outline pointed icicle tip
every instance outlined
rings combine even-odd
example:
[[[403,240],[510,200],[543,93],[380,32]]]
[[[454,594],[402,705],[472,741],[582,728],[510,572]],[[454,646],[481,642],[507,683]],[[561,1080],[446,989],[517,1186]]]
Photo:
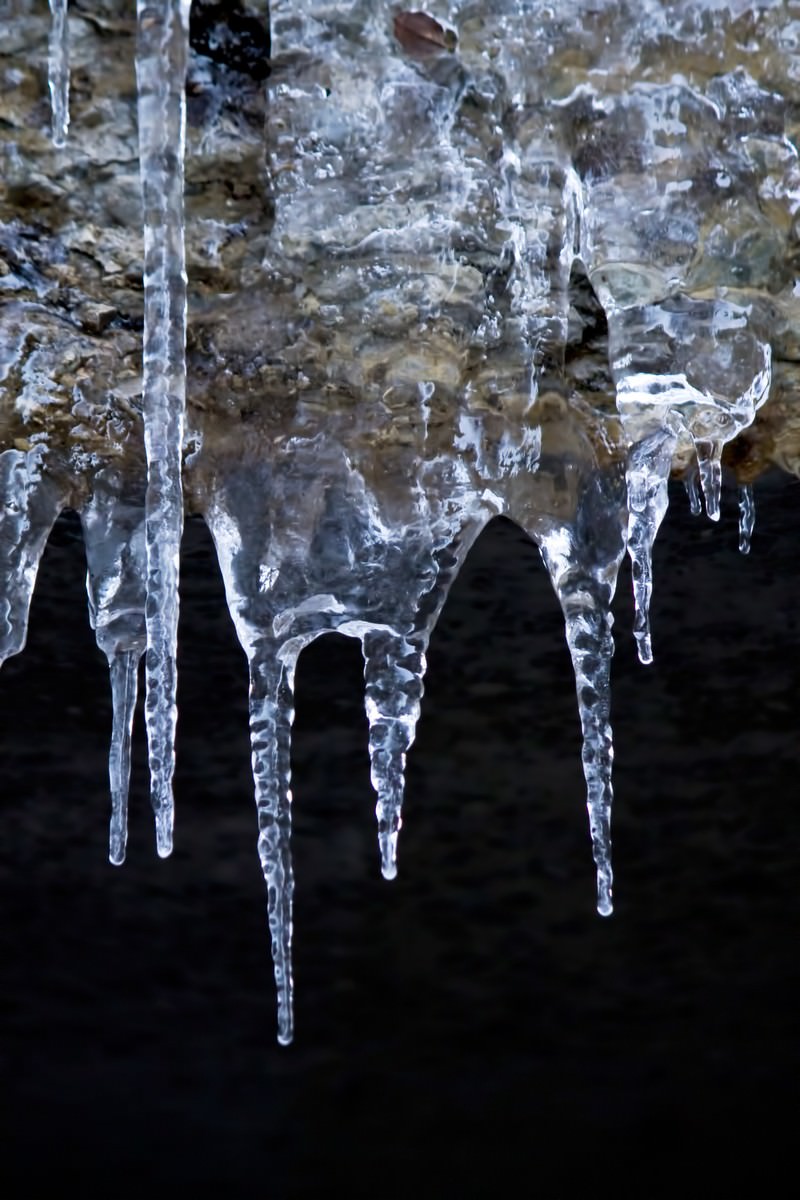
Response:
[[[749,554],[751,547],[751,541],[755,523],[756,514],[753,488],[751,484],[746,484],[739,487],[739,551],[743,554]]]
[[[173,837],[172,808],[168,809],[160,810],[156,813],[156,835],[157,853],[160,858],[168,858],[173,852]]]

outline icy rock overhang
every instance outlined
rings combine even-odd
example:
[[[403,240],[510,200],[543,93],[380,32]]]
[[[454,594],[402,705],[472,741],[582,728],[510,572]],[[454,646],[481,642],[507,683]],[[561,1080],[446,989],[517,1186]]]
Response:
[[[610,605],[625,548],[632,556],[639,655],[650,661],[651,554],[672,473],[684,475],[693,508],[718,518],[723,465],[740,487],[741,549],[750,548],[754,480],[771,464],[797,472],[800,444],[793,408],[800,378],[800,167],[800,4],[644,0],[634,7],[611,0],[436,2],[421,10],[374,2],[278,0],[270,5],[169,0],[50,0],[51,21],[43,0],[0,0],[2,156],[0,203],[0,576],[0,661],[23,648],[37,567],[53,522],[65,506],[80,511],[86,545],[90,618],[110,668],[114,713],[110,757],[112,862],[124,860],[131,733],[142,656],[158,852],[171,850],[178,558],[184,507],[205,517],[216,545],[232,617],[249,662],[253,771],[279,1003],[279,1040],[292,1040],[290,738],[294,668],[304,645],[333,629],[360,639],[383,875],[395,875],[405,762],[420,712],[427,645],[451,584],[480,529],[501,512],[537,542],[562,607],[575,672],[600,913],[611,912]]]

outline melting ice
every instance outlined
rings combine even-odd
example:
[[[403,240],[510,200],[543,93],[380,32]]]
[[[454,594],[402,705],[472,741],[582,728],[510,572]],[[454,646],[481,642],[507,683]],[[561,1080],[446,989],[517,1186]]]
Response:
[[[719,519],[724,448],[753,424],[768,398],[799,301],[771,275],[800,203],[796,149],[786,135],[780,97],[739,67],[690,84],[668,61],[672,37],[682,64],[685,45],[659,6],[645,5],[638,27],[609,4],[567,3],[561,23],[540,3],[451,4],[441,0],[410,23],[360,1],[273,0],[265,127],[249,159],[239,152],[254,122],[234,117],[227,89],[239,87],[262,51],[248,43],[220,69],[215,59],[236,40],[215,25],[190,49],[190,0],[138,0],[135,60],[144,244],[143,330],[137,376],[130,373],[131,335],[124,322],[103,341],[103,305],[94,300],[83,341],[46,326],[47,271],[26,259],[4,284],[19,294],[0,324],[0,385],[8,435],[0,453],[1,659],[22,649],[36,572],[52,523],[67,504],[80,509],[86,548],[90,621],[109,666],[112,695],[110,859],[125,859],[131,741],[141,656],[158,853],[172,849],[179,550],[185,502],[203,514],[214,538],[235,629],[248,658],[253,777],[277,989],[279,1041],[292,1040],[291,730],[297,657],[312,640],[334,629],[361,641],[381,873],[397,874],[406,758],[420,717],[428,645],[453,580],[480,530],[501,512],[535,540],[561,606],[575,675],[599,913],[612,911],[610,667],[614,647],[610,608],[623,555],[631,556],[638,656],[651,662],[652,553],[673,473],[684,477],[693,511]],[[183,222],[187,63],[201,129],[191,142],[200,177],[207,148],[233,161],[223,211]],[[52,0],[49,76],[54,144],[63,147],[69,121],[69,50],[65,0]],[[88,378],[62,402],[56,365],[47,376],[47,346],[58,346],[58,363],[91,357],[101,344],[118,354],[126,372],[92,400]],[[72,414],[67,444],[32,421],[48,402]],[[750,481],[740,487],[740,549],[749,551],[755,504]],[[122,277],[125,255],[109,233],[99,234],[105,274]],[[745,202],[744,229],[731,202],[733,180],[759,190],[762,209]],[[638,55],[649,38],[665,68],[641,82]],[[188,306],[190,345],[187,389],[187,245],[200,272]],[[709,5],[678,4],[692,42],[695,17]],[[68,225],[67,250],[87,251],[84,234]],[[141,405],[143,437],[130,425],[131,396]],[[89,422],[92,453],[71,445]],[[763,248],[741,270],[756,233]],[[581,54],[591,66],[584,78],[573,74]],[[258,39],[259,18],[238,27]],[[221,271],[218,294],[206,281]]]

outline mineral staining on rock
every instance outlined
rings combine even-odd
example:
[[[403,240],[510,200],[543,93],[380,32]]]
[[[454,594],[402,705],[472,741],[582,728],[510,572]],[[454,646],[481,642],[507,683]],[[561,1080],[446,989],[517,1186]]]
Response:
[[[295,665],[304,646],[332,629],[360,639],[382,874],[396,875],[406,757],[420,716],[427,647],[453,579],[481,528],[499,512],[511,518],[538,544],[562,609],[576,680],[599,912],[611,913],[611,601],[625,548],[633,561],[637,642],[643,662],[653,658],[648,619],[653,541],[666,510],[669,475],[684,474],[694,510],[718,518],[723,464],[739,477],[742,551],[751,546],[755,478],[770,463],[797,470],[798,440],[791,399],[798,384],[799,83],[796,70],[800,6],[644,1],[634,13],[614,0],[439,2],[417,11],[358,1],[273,0],[269,28],[260,7],[194,0],[106,0],[53,7],[48,58],[43,14],[33,0],[14,0],[0,57],[4,171],[0,207],[0,407],[2,658],[22,649],[36,569],[53,521],[65,505],[80,510],[86,540],[90,618],[110,668],[114,715],[110,756],[112,862],[124,860],[131,733],[141,655],[147,650],[147,715],[159,852],[171,849],[177,570],[184,503],[204,516],[215,540],[233,622],[249,661],[252,763],[278,995],[280,1042],[292,1040],[291,730]]]

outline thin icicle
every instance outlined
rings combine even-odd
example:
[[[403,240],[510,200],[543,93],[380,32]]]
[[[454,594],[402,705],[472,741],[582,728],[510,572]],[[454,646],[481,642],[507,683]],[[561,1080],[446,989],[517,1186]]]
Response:
[[[68,8],[68,0],[49,0],[52,17],[49,44],[48,80],[51,99],[52,131],[53,144],[58,148],[65,147],[69,123],[69,33],[67,12]]]
[[[136,651],[118,652],[109,658],[109,664],[113,709],[112,736],[109,757],[109,774],[111,798],[111,815],[109,841],[109,861],[115,865],[121,865],[125,859],[128,829],[128,798],[131,767],[131,746],[133,722],[138,690],[138,666],[141,655]]]
[[[723,446],[722,442],[697,440],[695,444],[700,480],[705,502],[706,514],[712,521],[719,521],[720,515],[721,481],[722,477],[721,458]]]
[[[278,1043],[288,1045],[294,1038],[292,949],[292,903],[294,883],[291,856],[291,727],[294,715],[293,690],[295,659],[285,666],[271,651],[251,662],[250,679],[250,722],[253,771],[259,830],[258,851],[267,888],[269,921],[278,1003]]]
[[[751,484],[740,485],[738,496],[739,500],[739,549],[742,554],[749,554],[751,547],[751,541],[755,523],[756,514],[753,487]]]
[[[95,474],[93,495],[81,514],[87,561],[87,590],[90,620],[99,647],[106,655],[109,667],[113,709],[113,721],[109,760],[111,807],[109,858],[113,864],[120,865],[125,857],[132,728],[138,688],[138,666],[145,647],[145,592],[146,560],[142,487],[127,487],[112,467]]]
[[[649,614],[653,585],[652,556],[655,539],[668,507],[668,480],[677,438],[672,429],[663,427],[636,445],[631,452],[627,472],[628,504],[628,552],[631,560],[635,606],[634,631],[639,659],[645,665],[653,661]]]
[[[689,503],[690,512],[692,516],[699,516],[702,511],[701,494],[700,487],[699,472],[696,465],[694,464],[687,469],[683,480]]]
[[[414,739],[420,708],[426,662],[423,648],[391,632],[367,632],[362,641],[365,666],[366,709],[369,725],[369,747],[372,783],[378,797],[376,807],[382,875],[388,880],[395,879],[397,872],[397,843],[401,826],[406,755]]]
[[[613,741],[610,719],[610,669],[614,648],[612,632],[613,616],[603,604],[584,593],[579,605],[563,600],[567,639],[573,663],[583,739],[582,748],[582,762],[587,788],[587,802],[594,859],[597,869],[597,910],[600,915],[607,916],[613,911],[612,892],[611,834]]]
[[[156,820],[157,850],[162,857],[171,853],[174,815],[172,785],[176,720],[176,656],[179,598],[179,558],[183,519],[181,471],[185,408],[186,285],[183,206],[183,165],[185,142],[185,78],[188,49],[189,0],[137,0],[138,42],[136,59],[140,158],[144,213],[145,275],[144,381],[144,429],[148,471],[146,505],[147,591],[146,719],[148,735],[152,802]]]

